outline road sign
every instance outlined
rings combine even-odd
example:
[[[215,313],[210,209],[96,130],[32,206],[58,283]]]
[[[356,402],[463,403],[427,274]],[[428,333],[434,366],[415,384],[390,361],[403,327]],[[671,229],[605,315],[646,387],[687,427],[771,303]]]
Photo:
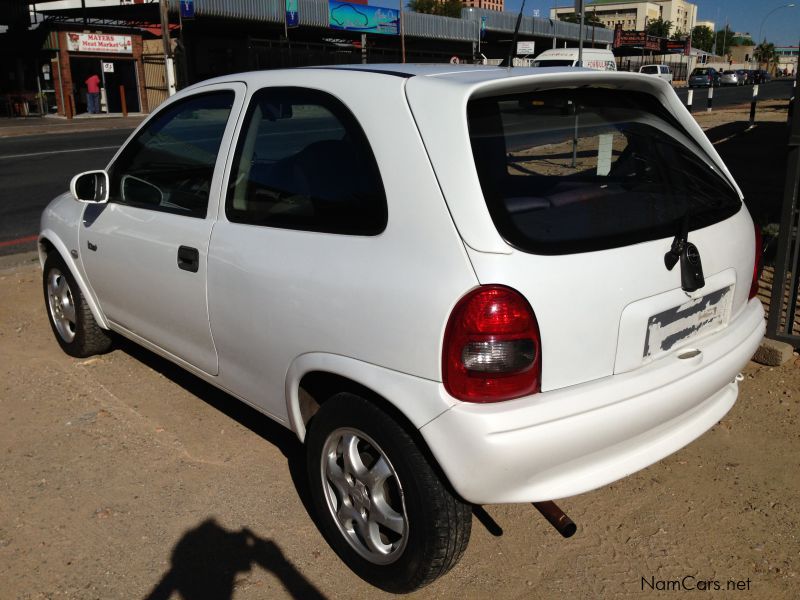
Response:
[[[195,17],[194,0],[180,0],[180,13],[181,19],[194,19]]]
[[[523,41],[521,42],[517,42],[516,55],[530,55],[535,54],[535,41]]]
[[[103,72],[106,73],[113,73],[114,71],[114,64],[110,62],[103,62],[102,64]]]
[[[285,0],[285,14],[286,24],[287,28],[294,28],[299,27],[299,23],[298,0]]]

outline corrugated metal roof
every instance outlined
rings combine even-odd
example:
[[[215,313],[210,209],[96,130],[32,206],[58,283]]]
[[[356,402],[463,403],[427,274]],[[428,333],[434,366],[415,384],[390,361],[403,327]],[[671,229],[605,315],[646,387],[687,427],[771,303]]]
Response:
[[[464,8],[460,19],[409,12],[404,12],[404,27],[406,36],[445,40],[466,41],[477,40],[481,17],[486,17],[486,30],[505,33],[513,33],[517,17],[515,13]],[[285,0],[194,0],[195,14],[199,17],[214,17],[257,22],[284,23]],[[523,17],[520,29],[521,38],[536,36],[541,37],[552,37],[554,33],[559,40],[578,41],[579,25],[542,18]],[[298,0],[299,19],[301,26],[327,28],[328,24],[328,0]],[[613,43],[613,32],[607,29],[595,28],[595,41],[599,43]],[[585,39],[592,40],[592,27],[585,27]],[[178,12],[179,0],[170,0],[172,10]]]
[[[579,39],[580,25],[547,18],[538,18],[523,16],[520,25],[520,36],[555,37],[562,40],[576,41]],[[516,24],[517,14],[509,12],[502,12],[479,9],[463,8],[462,13],[462,19],[480,22],[482,17],[486,17],[486,29],[504,33],[513,33]],[[594,28],[584,25],[584,40],[591,40],[593,28],[595,42],[609,44],[613,43],[613,31],[605,28]]]

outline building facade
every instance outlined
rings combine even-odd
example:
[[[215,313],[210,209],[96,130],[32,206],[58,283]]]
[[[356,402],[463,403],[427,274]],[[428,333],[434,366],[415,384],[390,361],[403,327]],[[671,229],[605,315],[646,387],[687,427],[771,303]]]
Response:
[[[778,57],[778,63],[777,68],[785,72],[789,75],[794,75],[797,73],[798,63],[798,57],[800,54],[800,47],[796,46],[786,46],[780,47],[776,46],[775,51]]]
[[[631,30],[640,31],[644,30],[649,22],[660,18],[671,23],[670,35],[678,32],[687,33],[691,31],[697,23],[697,6],[685,0],[654,0],[650,1],[632,0],[595,0],[585,4],[586,14],[591,14],[607,28],[613,29],[620,24],[624,30]],[[550,9],[550,17],[556,19],[561,15],[574,14],[575,10],[573,6]]]
[[[706,27],[712,31],[712,33],[716,31],[715,27],[716,25],[714,21],[704,20],[697,20],[695,24],[695,27]]]
[[[504,0],[462,0],[462,5],[466,8],[481,8],[487,10],[500,11],[501,13],[504,9]]]

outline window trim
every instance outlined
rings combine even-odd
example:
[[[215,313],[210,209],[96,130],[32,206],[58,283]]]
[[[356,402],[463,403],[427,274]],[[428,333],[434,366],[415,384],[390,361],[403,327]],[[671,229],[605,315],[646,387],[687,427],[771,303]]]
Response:
[[[341,99],[329,92],[315,88],[287,85],[277,85],[259,88],[252,93],[238,129],[238,137],[227,174],[224,190],[224,215],[228,222],[257,227],[338,235],[345,235],[363,237],[374,237],[383,233],[388,225],[388,201],[381,171],[368,137],[359,120]],[[337,226],[326,226],[323,222],[317,226],[306,223],[277,222],[269,223],[261,222],[243,215],[243,211],[233,208],[235,185],[240,162],[246,139],[256,108],[265,95],[299,93],[319,100],[320,105],[328,110],[337,118],[348,133],[360,136],[364,152],[373,169],[379,192],[375,200],[379,202],[379,220],[374,227],[350,230],[343,230]]]
[[[213,181],[215,173],[220,163],[220,157],[227,133],[232,123],[231,117],[237,110],[237,98],[238,92],[233,84],[200,91],[165,103],[145,121],[135,133],[120,149],[105,170],[109,175],[109,204],[146,210],[154,212],[172,214],[192,218],[207,219],[211,213]],[[134,202],[123,202],[111,194],[113,187],[114,169],[129,147],[140,139],[152,124],[160,118],[163,114],[179,105],[205,97],[223,94],[231,94],[231,104],[226,122],[220,138],[219,146],[209,182],[209,195],[207,200],[204,215],[197,212],[189,212],[181,209]]]
[[[481,166],[475,154],[475,147],[472,142],[472,129],[469,112],[470,108],[474,103],[493,99],[497,101],[512,100],[534,91],[542,92],[547,91],[576,92],[573,88],[554,87],[543,90],[531,90],[524,92],[502,93],[470,99],[467,104],[465,115],[468,126],[470,146],[470,153],[476,173],[480,182],[480,193],[488,210],[495,229],[508,245],[524,253],[545,256],[565,255],[609,250],[671,237],[680,231],[681,222],[669,222],[637,231],[594,238],[556,241],[545,241],[529,239],[518,232],[510,215],[500,206],[501,200],[493,190],[484,183]],[[724,183],[737,198],[737,202],[733,202],[727,207],[718,209],[714,215],[710,211],[690,216],[689,227],[690,232],[719,223],[734,216],[745,206],[732,184],[723,173],[717,173],[720,183]],[[711,158],[677,120],[658,100],[643,92],[631,92],[658,104],[652,112],[657,115],[686,136],[703,156]]]

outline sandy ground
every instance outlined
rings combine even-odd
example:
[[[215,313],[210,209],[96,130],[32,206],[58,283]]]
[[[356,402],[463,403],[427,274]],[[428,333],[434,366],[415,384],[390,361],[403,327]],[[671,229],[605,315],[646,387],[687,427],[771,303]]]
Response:
[[[160,599],[349,598],[388,598],[352,574],[326,545],[307,512],[301,447],[288,432],[252,410],[149,353],[124,342],[108,355],[80,361],[63,355],[51,334],[43,307],[39,267],[31,255],[19,255],[0,262],[0,560],[0,598]],[[559,502],[580,527],[575,537],[564,541],[529,505],[485,506],[496,527],[488,528],[476,516],[471,543],[461,563],[448,575],[409,598],[637,598],[691,587],[718,598],[796,598],[798,586],[800,488],[798,411],[800,367],[792,362],[778,369],[749,364],[738,403],[724,420],[690,446],[645,470],[603,489]]]

